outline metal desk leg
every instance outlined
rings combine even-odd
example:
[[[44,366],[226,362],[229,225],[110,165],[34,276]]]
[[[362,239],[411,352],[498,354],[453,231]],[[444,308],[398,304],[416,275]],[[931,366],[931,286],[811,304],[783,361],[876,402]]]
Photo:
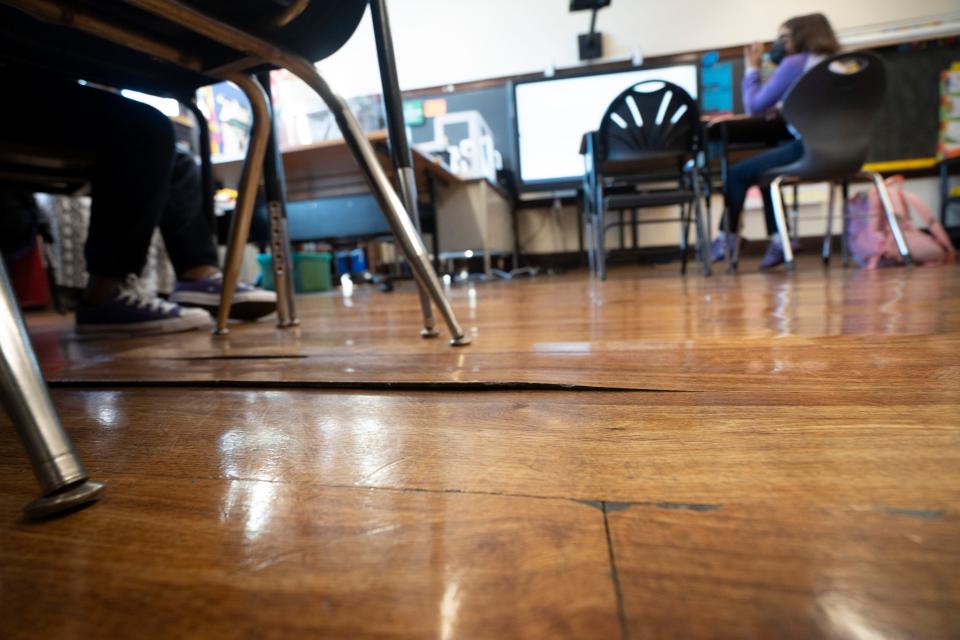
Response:
[[[104,488],[103,484],[89,480],[86,472],[60,422],[43,380],[1,258],[0,261],[0,397],[26,450],[43,495],[26,506],[25,511],[28,517],[42,517],[90,503],[98,499]]]
[[[238,189],[238,196],[230,230],[230,235],[224,267],[224,275],[215,333],[221,335],[228,333],[227,324],[234,294],[242,264],[244,249],[247,242],[270,129],[270,113],[266,97],[261,86],[250,77],[242,74],[232,74],[225,78],[239,87],[247,97],[251,105],[253,119],[250,139]],[[287,307],[283,288],[277,286],[278,309]]]
[[[269,72],[259,73],[257,79],[267,99],[270,112],[270,127],[263,167],[264,189],[267,202],[271,236],[271,259],[275,286],[278,292],[277,319],[277,327],[284,328],[300,325],[296,310],[293,262],[288,231],[286,203],[287,199],[284,167],[276,136],[277,130],[272,108]]]
[[[419,211],[419,202],[412,155],[406,135],[401,94],[398,82],[392,38],[386,4],[386,0],[371,0],[370,5],[384,97],[384,103],[393,162],[397,175],[399,191],[411,219],[418,234],[421,230]],[[432,338],[440,335],[435,326],[429,293],[418,281],[423,327],[419,335],[424,338]]]
[[[787,225],[781,188],[785,176],[779,176],[772,181],[769,188],[773,204],[774,215],[781,241],[784,255],[785,266],[788,271],[795,271],[795,265],[792,247]]]
[[[458,346],[469,344],[471,340],[460,327],[429,259],[429,255],[401,200],[395,192],[366,135],[341,96],[334,92],[318,72],[314,65],[304,58],[212,17],[180,1],[174,0],[126,0],[127,4],[135,6],[227,46],[240,50],[271,64],[285,68],[302,80],[317,93],[330,109],[347,144],[354,156],[409,262],[418,284],[429,292],[433,302],[443,315],[452,336],[451,345]],[[266,132],[262,132],[264,147],[266,142]],[[248,152],[248,161],[255,155]],[[239,270],[239,255],[236,263]],[[260,149],[260,160],[264,152]]]

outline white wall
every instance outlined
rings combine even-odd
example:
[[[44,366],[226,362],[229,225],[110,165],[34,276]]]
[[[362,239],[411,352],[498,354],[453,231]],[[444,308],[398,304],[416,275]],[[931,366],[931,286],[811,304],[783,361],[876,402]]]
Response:
[[[389,11],[397,56],[400,85],[405,90],[540,71],[549,66],[563,67],[578,66],[576,35],[589,29],[589,12],[569,13],[569,0],[389,0]],[[889,23],[960,12],[957,0],[718,0],[615,0],[598,15],[598,29],[604,33],[607,59],[629,58],[636,49],[648,56],[731,46],[751,41],[773,39],[779,24],[789,16],[818,11],[825,12],[840,32]],[[333,85],[347,96],[379,93],[379,82],[369,14],[350,41],[320,66]]]

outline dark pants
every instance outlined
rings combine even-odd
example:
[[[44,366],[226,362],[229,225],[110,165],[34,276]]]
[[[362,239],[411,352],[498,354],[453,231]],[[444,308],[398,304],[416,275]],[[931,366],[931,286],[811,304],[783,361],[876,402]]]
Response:
[[[726,186],[725,200],[731,229],[735,234],[739,230],[740,220],[747,192],[751,186],[761,185],[767,231],[769,236],[777,232],[769,188],[769,183],[761,184],[761,176],[768,170],[795,162],[803,155],[802,141],[794,140],[778,147],[753,156],[736,164],[730,169]]]
[[[167,249],[178,275],[193,267],[218,264],[208,220],[203,213],[200,172],[190,155],[176,151],[173,127],[169,119],[154,108],[112,93],[53,78],[5,76],[0,72],[0,82],[12,90],[0,103],[0,143],[10,142],[90,153],[93,157],[91,222],[85,252],[88,272],[94,276],[123,278],[128,274],[139,274],[143,269],[154,230],[159,226]]]

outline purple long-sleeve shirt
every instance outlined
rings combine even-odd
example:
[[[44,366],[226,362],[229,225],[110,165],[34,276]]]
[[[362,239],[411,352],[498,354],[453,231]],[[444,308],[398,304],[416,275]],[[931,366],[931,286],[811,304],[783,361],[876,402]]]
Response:
[[[745,73],[742,85],[742,93],[744,108],[750,115],[765,112],[780,102],[789,90],[806,71],[810,62],[810,53],[803,53],[786,56],[766,83],[762,83],[759,69],[750,69]]]

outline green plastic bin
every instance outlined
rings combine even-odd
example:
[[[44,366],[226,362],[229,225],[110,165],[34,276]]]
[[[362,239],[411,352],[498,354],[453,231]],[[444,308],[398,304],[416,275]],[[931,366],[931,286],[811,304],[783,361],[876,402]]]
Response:
[[[332,289],[332,274],[331,270],[332,258],[331,253],[308,253],[294,252],[293,256],[294,268],[294,286],[297,293],[328,291]],[[262,287],[271,291],[275,290],[275,286],[272,269],[271,254],[260,254],[257,258],[262,278]]]

